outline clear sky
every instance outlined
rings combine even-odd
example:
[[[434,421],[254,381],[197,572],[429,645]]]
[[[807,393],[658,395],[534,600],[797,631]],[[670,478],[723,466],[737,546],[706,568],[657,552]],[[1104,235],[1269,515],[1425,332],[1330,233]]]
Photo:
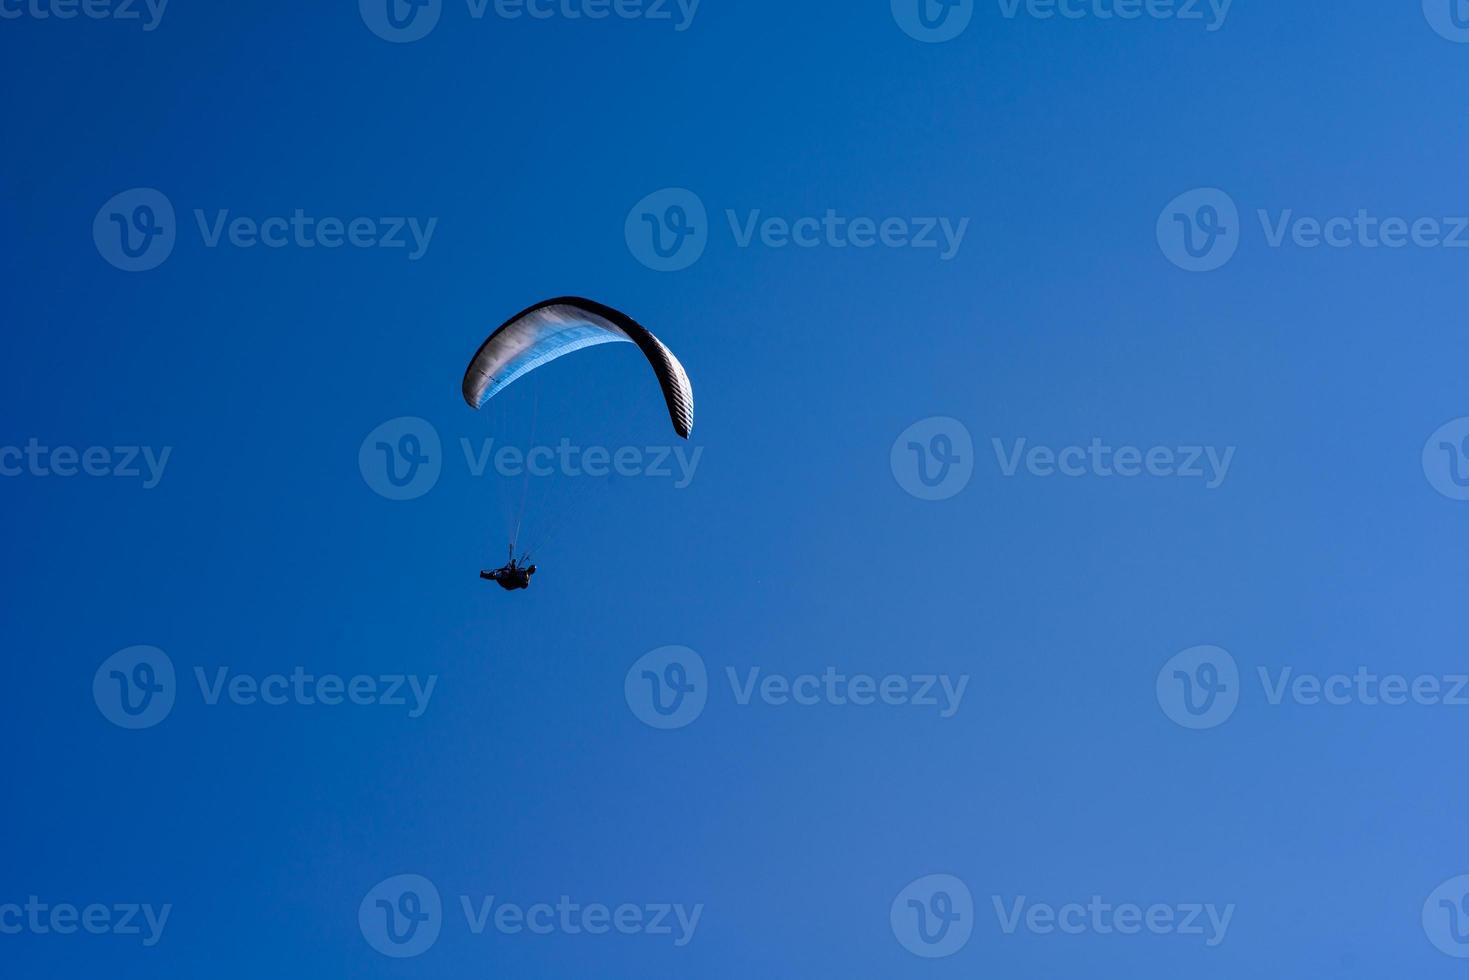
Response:
[[[1464,633],[1466,389],[1464,112],[1469,12],[1443,3],[1092,3],[967,2],[954,9],[880,0],[630,2],[474,3],[199,3],[70,6],[66,0],[0,0],[4,329],[0,331],[0,500],[5,571],[0,975],[23,977],[1006,977],[1456,976],[1469,949],[1461,747],[1469,720]],[[561,293],[591,296],[633,314],[680,355],[698,395],[693,440],[678,440],[636,348],[602,346],[548,366],[475,414],[459,398],[463,367],[493,326],[524,306]],[[475,464],[488,441],[629,451],[626,475],[588,476],[579,464],[527,482]],[[528,534],[550,534],[532,590],[507,594],[476,576],[500,560],[525,487]]]

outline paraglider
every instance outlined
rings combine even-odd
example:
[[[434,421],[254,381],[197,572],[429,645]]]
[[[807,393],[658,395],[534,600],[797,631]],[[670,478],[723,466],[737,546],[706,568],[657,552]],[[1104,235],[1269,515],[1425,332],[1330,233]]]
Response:
[[[464,402],[477,411],[516,380],[554,360],[581,349],[611,343],[635,343],[647,359],[660,386],[675,433],[687,440],[693,428],[694,401],[691,383],[685,369],[672,352],[647,329],[622,312],[595,301],[577,297],[561,297],[540,302],[511,317],[488,337],[471,360],[462,382]],[[508,590],[527,589],[536,570],[527,557],[515,558],[517,528],[509,542],[511,561],[500,569],[481,573],[481,578],[496,582]]]
[[[512,544],[510,560],[506,565],[494,570],[481,571],[480,575],[481,579],[494,581],[507,591],[528,589],[531,583],[531,577],[537,572],[537,565],[529,564],[528,556],[514,557]]]

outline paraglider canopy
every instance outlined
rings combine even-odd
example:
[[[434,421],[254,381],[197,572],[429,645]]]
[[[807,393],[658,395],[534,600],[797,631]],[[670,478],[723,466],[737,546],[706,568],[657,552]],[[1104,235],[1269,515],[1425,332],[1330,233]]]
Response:
[[[465,373],[462,390],[466,403],[477,409],[522,376],[551,361],[583,348],[609,343],[632,342],[645,354],[660,384],[675,431],[683,438],[689,438],[693,424],[693,391],[687,373],[673,353],[650,332],[624,313],[592,300],[575,297],[562,297],[538,303],[515,315],[495,330],[479,349]]]

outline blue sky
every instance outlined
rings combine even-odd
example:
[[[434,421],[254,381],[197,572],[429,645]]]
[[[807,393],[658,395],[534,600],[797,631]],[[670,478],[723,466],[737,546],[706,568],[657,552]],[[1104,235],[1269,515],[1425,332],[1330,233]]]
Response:
[[[1465,123],[1453,102],[1469,71],[1468,12],[1443,3],[1156,5],[1122,20],[1113,4],[962,3],[930,36],[903,3],[541,4],[545,18],[447,0],[422,38],[396,41],[373,3],[132,6],[141,17],[55,17],[61,0],[0,0],[8,152],[0,162],[6,289],[0,480],[9,599],[0,609],[11,665],[0,732],[9,748],[0,885],[0,961],[7,976],[430,977],[1061,976],[1452,975],[1469,944],[1456,747],[1469,711],[1462,629],[1466,354],[1462,330]],[[474,414],[458,396],[463,366],[492,327],[533,301],[570,292],[626,309],[678,352],[699,398],[693,441],[678,441],[635,347],[599,347],[546,367]],[[488,441],[629,451],[638,476],[557,474],[528,484],[527,534],[549,536],[534,589],[507,595],[476,576],[499,561],[524,483],[473,463]],[[561,902],[624,911],[628,934],[516,929],[516,912]],[[377,446],[410,432],[439,446],[410,500],[388,499]],[[677,202],[693,233],[673,272],[651,267],[653,227],[675,240]],[[383,930],[430,895],[442,905],[416,948]],[[115,220],[172,234],[129,272]],[[160,686],[153,717],[122,711],[115,674]],[[52,908],[98,906],[99,934],[56,935]],[[1128,904],[1166,925],[1126,932]]]

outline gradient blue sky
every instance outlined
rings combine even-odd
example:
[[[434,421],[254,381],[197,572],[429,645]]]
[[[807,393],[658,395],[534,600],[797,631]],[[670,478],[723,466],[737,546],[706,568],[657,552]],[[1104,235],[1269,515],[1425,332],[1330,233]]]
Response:
[[[1459,758],[1469,707],[1268,704],[1255,672],[1453,674],[1469,670],[1462,623],[1469,507],[1434,492],[1419,456],[1436,427],[1466,414],[1463,250],[1268,247],[1255,212],[1448,218],[1469,213],[1462,176],[1469,49],[1437,35],[1417,4],[1235,2],[1225,23],[1008,18],[990,1],[956,40],[924,45],[900,30],[886,0],[704,1],[688,31],[650,20],[471,19],[462,0],[418,43],[385,43],[350,4],[172,2],[156,31],[113,20],[0,19],[6,153],[0,159],[5,295],[1,444],[173,447],[159,487],[104,478],[0,478],[8,595],[0,610],[9,668],[0,727],[7,754],[0,901],[173,904],[165,938],[151,950],[126,937],[0,935],[0,974],[22,977],[919,977],[1457,975],[1419,922],[1429,892],[1469,868]],[[579,292],[628,310],[678,351],[698,390],[700,469],[686,490],[642,478],[551,488],[576,500],[533,590],[510,596],[475,578],[502,550],[499,487],[468,474],[457,444],[499,431],[459,401],[459,373],[490,327],[535,299]],[[581,353],[506,393],[506,414],[586,445],[667,445],[672,437],[646,366],[623,346]],[[565,895],[579,902],[704,903],[696,939],[683,949],[655,936],[471,936],[456,908],[461,894],[528,904]],[[391,707],[206,705],[192,671],[439,675],[431,708],[416,720]],[[1227,480],[1003,477],[990,440],[1063,447],[1099,438],[1114,445],[1237,447]],[[1235,904],[1228,937],[1003,934],[990,900],[1087,901]],[[968,675],[963,708],[737,705],[724,671],[817,672]],[[962,251],[738,248],[723,215],[970,218]],[[263,217],[437,217],[429,251],[204,247],[192,211]],[[377,882],[402,872],[428,876],[451,905],[440,941],[418,959],[385,959],[359,933],[357,905]],[[1170,656],[1203,643],[1227,648],[1244,674],[1238,711],[1217,729],[1185,731],[1160,708],[1154,680]],[[624,675],[641,655],[671,643],[699,651],[713,683],[704,715],[678,732],[644,726],[623,698]],[[104,719],[90,692],[99,664],[135,643],[164,649],[180,673],[177,706],[158,727],[128,732]],[[909,881],[952,873],[974,893],[975,937],[949,959],[916,959],[893,936],[888,907]],[[1154,227],[1170,199],[1200,186],[1223,189],[1243,214],[1238,255],[1209,274],[1182,272],[1160,250]],[[157,270],[126,274],[100,257],[91,223],[106,200],[136,186],[158,188],[178,210],[178,246]],[[358,471],[358,447],[375,426],[404,415],[431,422],[446,446],[441,481],[416,501],[384,500]],[[685,272],[650,271],[623,239],[629,208],[666,186],[693,190],[713,222],[707,252]],[[960,419],[975,439],[974,479],[937,504],[906,494],[888,465],[899,432],[933,415]]]

